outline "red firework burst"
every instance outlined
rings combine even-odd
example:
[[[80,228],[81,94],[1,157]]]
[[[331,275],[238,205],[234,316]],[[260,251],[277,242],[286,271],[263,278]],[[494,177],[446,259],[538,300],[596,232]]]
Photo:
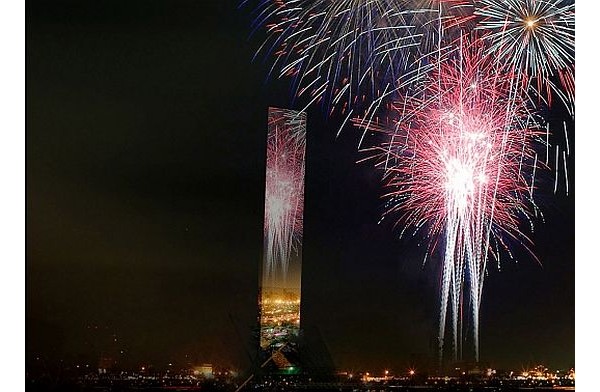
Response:
[[[444,61],[432,72],[419,90],[418,96],[410,96],[392,106],[396,113],[395,126],[386,128],[376,125],[369,127],[390,134],[390,141],[378,149],[386,158],[379,163],[386,169],[386,186],[390,191],[386,196],[399,202],[392,204],[387,214],[400,212],[403,223],[419,227],[429,222],[430,235],[437,236],[445,227],[453,208],[467,209],[472,219],[483,219],[495,235],[510,234],[522,238],[518,229],[520,217],[532,211],[531,204],[532,181],[536,164],[534,142],[539,129],[528,109],[523,93],[514,82],[513,75],[497,64],[479,47],[466,45]]]
[[[516,77],[484,53],[482,47],[461,44],[456,52],[441,61],[417,89],[418,93],[394,105],[397,117],[394,128],[366,124],[367,129],[378,130],[389,135],[391,140],[376,150],[384,158],[379,163],[385,170],[385,183],[389,200],[386,215],[397,214],[405,227],[426,228],[432,250],[440,244],[443,252],[439,341],[440,357],[443,352],[448,304],[452,315],[454,360],[461,344],[458,338],[459,320],[462,316],[463,296],[471,311],[476,360],[479,354],[479,311],[486,266],[489,254],[498,257],[493,245],[501,244],[511,254],[505,242],[507,236],[522,241],[527,249],[529,240],[519,227],[521,218],[530,217],[536,208],[532,198],[537,160],[534,143],[538,129],[526,105],[526,92],[520,89],[521,84]],[[357,120],[359,126],[365,122]]]

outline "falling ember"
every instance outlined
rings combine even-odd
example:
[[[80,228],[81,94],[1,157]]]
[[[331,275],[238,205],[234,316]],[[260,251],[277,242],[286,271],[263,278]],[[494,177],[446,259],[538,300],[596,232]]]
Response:
[[[556,145],[555,160],[555,174],[554,189],[554,193],[555,195],[558,189],[559,165],[559,147],[560,146]]]
[[[563,165],[565,176],[565,180],[566,194],[568,197],[569,191],[569,186],[567,162],[566,152],[564,150],[563,153]]]

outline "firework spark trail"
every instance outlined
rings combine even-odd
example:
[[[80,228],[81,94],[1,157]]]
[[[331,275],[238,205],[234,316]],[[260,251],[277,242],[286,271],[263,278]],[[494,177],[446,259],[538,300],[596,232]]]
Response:
[[[567,156],[570,155],[570,149],[569,138],[567,130],[567,126],[566,122],[563,122],[564,138],[565,138],[566,150]]]
[[[546,125],[546,144],[545,142],[546,148],[546,156],[545,161],[546,165],[548,164],[549,156],[549,149],[550,145],[549,141],[550,131],[550,125],[548,122]]]
[[[456,43],[457,34],[460,37],[460,30],[471,26],[474,19],[474,8],[470,1],[464,0],[406,0],[402,2],[406,8],[411,10],[411,21],[420,37],[418,50],[415,54],[419,61],[427,59],[434,54],[439,51],[443,52],[452,48]]]
[[[496,55],[499,61],[503,61],[515,68],[515,83],[520,83],[529,91],[532,102],[538,106],[552,106],[555,96],[574,119],[575,69],[574,43],[575,39],[575,6],[573,0],[477,0],[474,5],[478,23],[476,28],[481,34],[482,43],[489,47],[488,53]],[[556,169],[554,194],[558,189],[558,166],[559,156],[555,160]],[[567,156],[569,155],[569,136],[566,131],[566,121],[564,127]],[[548,123],[546,159],[548,165],[549,137],[551,124]],[[568,163],[564,161],[564,174],[568,177]],[[568,195],[568,182],[565,182],[565,191]]]
[[[563,165],[565,176],[565,180],[566,194],[568,197],[569,192],[568,175],[567,160],[566,153],[563,149]]]
[[[444,30],[457,28],[472,18],[473,7],[465,0],[262,0],[255,10],[254,31],[264,25],[267,30],[267,37],[257,52],[274,58],[270,73],[277,73],[279,77],[292,77],[292,89],[297,97],[305,97],[305,109],[311,105],[320,102],[327,113],[338,111],[343,115],[373,115],[398,95],[402,87],[419,79],[429,69],[424,59],[432,52],[443,51],[451,45],[443,40]],[[391,84],[394,88],[386,89]]]
[[[296,244],[302,238],[304,196],[305,150],[305,128],[306,118],[304,113],[272,108],[269,108],[269,132],[267,142],[266,186],[265,201],[265,221],[264,238],[266,251],[264,276],[268,279],[279,272],[285,280],[291,255]]]
[[[488,53],[493,54],[503,61],[522,71],[522,83],[527,86],[541,99],[550,104],[554,93],[562,101],[571,112],[574,104],[574,78],[575,6],[573,0],[477,0],[474,13],[480,20],[477,29],[482,32],[481,39],[489,46]]]
[[[408,56],[405,50],[418,44],[418,38],[406,22],[409,11],[402,9],[400,0],[342,0],[338,1],[300,0],[278,1],[262,1],[257,8],[256,26],[266,25],[268,37],[258,51],[276,56],[271,71],[278,72],[280,76],[293,76],[293,88],[298,96],[308,95],[310,103],[324,99],[327,112],[338,106],[343,114],[360,104],[369,103],[381,95],[381,88],[386,82],[395,81],[406,69]]]
[[[554,190],[554,194],[556,194],[558,187],[558,180],[559,174],[558,176],[559,170],[559,147],[560,146],[556,145],[555,160],[555,175]]]
[[[461,348],[458,339],[463,295],[470,309],[476,358],[478,358],[479,313],[486,265],[489,255],[495,257],[492,244],[504,244],[503,237],[520,240],[526,248],[530,241],[519,228],[519,222],[523,215],[533,215],[534,208],[529,197],[532,189],[531,179],[526,175],[534,170],[521,170],[522,165],[532,167],[537,164],[534,142],[541,133],[531,117],[523,92],[517,91],[510,75],[475,45],[466,45],[438,66],[439,71],[430,74],[417,95],[407,97],[395,107],[399,115],[393,128],[372,124],[369,129],[389,134],[391,142],[375,149],[380,153],[379,165],[386,168],[386,187],[391,191],[385,196],[394,201],[385,215],[399,214],[402,222],[417,229],[426,227],[429,239],[444,238],[439,332],[440,356],[443,352],[447,312],[451,314],[452,339],[455,359]],[[354,123],[360,126],[361,121],[357,118]]]

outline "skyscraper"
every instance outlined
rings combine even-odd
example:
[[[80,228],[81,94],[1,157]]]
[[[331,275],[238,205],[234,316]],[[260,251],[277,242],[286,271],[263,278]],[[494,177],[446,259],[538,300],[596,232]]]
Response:
[[[304,194],[305,154],[306,146],[306,113],[270,107],[268,113],[264,238],[264,248],[261,266],[259,307],[260,315],[260,347],[262,352],[271,359],[276,368],[282,371],[293,372],[297,369],[297,345],[300,323],[301,273]]]

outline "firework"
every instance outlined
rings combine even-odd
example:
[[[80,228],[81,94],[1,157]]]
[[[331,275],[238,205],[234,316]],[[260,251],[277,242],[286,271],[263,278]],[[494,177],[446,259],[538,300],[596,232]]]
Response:
[[[477,0],[475,14],[481,19],[477,28],[483,32],[482,38],[489,47],[488,53],[493,53],[498,59],[514,67],[518,78],[536,94],[550,104],[554,93],[571,109],[574,99],[574,74],[575,6],[573,1],[557,0]]]
[[[285,280],[291,255],[297,244],[301,242],[303,223],[305,156],[305,130],[306,118],[305,113],[273,108],[269,108],[269,130],[267,145],[264,242],[265,240],[264,273],[265,279],[273,278],[278,271]]]
[[[415,27],[420,37],[420,42],[419,51],[415,54],[422,59],[430,57],[433,54],[447,50],[453,47],[456,39],[460,37],[461,33],[461,29],[469,29],[473,27],[472,22],[474,18],[474,8],[470,1],[466,0],[406,0],[404,2],[406,7],[412,10],[411,15],[413,16],[411,22]]]
[[[388,133],[390,142],[376,149],[382,157],[378,163],[385,171],[388,205],[387,215],[397,215],[406,228],[425,231],[431,241],[429,250],[439,249],[443,254],[439,337],[441,354],[443,349],[448,309],[451,315],[452,337],[455,359],[459,356],[462,306],[468,304],[471,316],[476,359],[479,355],[479,315],[484,273],[490,255],[499,261],[498,246],[506,247],[506,239],[519,240],[528,248],[529,240],[519,227],[523,217],[529,218],[536,209],[533,199],[535,169],[538,164],[534,146],[540,132],[520,91],[516,90],[512,75],[498,65],[477,46],[461,45],[458,50],[429,75],[418,95],[407,97],[395,106],[398,117],[393,127],[370,125],[370,129]],[[363,121],[356,120],[356,124],[365,126]]]
[[[542,132],[540,112],[557,96],[572,114],[574,101],[574,1],[558,0],[263,0],[256,9],[255,28],[266,25],[268,36],[258,52],[274,58],[271,73],[291,78],[295,97],[302,97],[307,107],[319,102],[328,114],[338,110],[345,116],[341,129],[349,118],[364,131],[384,132],[389,141],[371,149],[385,175],[387,216],[397,216],[405,231],[424,232],[430,240],[426,257],[432,257],[436,251],[443,253],[439,334],[441,357],[449,313],[455,359],[461,355],[463,317],[469,318],[477,361],[479,357],[479,315],[484,277],[489,259],[498,262],[503,251],[512,257],[511,244],[517,241],[529,251],[531,242],[521,228],[525,220],[532,226],[539,211],[534,201],[536,173],[554,163],[555,178],[554,191],[558,186],[558,171],[562,167],[568,194],[568,173],[569,139],[564,122],[565,150],[551,149],[549,121]],[[267,194],[273,205],[267,223],[277,229],[264,232],[271,259],[286,258],[293,246],[295,219],[289,217],[285,206],[295,205],[285,200],[296,196],[279,189],[283,184],[274,182]],[[284,165],[272,175],[279,180],[296,176],[299,168]],[[538,160],[537,149],[545,150],[545,156]],[[274,269],[275,261],[266,264]]]
[[[291,77],[294,96],[303,99],[304,109],[314,104],[321,104],[324,111],[332,115],[336,111],[345,117],[340,131],[348,119],[358,115],[375,117],[407,86],[411,85],[432,68],[427,59],[432,52],[440,54],[450,47],[453,40],[473,17],[473,8],[471,2],[466,0],[264,0],[255,9],[254,30],[264,26],[267,31],[267,38],[256,53],[274,59],[270,72],[282,77]]]
[[[322,102],[328,113],[339,107],[340,113],[349,115],[355,107],[370,106],[383,96],[390,94],[395,81],[409,69],[409,49],[419,45],[419,36],[413,33],[413,27],[406,22],[411,10],[404,9],[400,0],[343,0],[337,1],[291,0],[287,1],[262,1],[256,11],[255,26],[266,26],[268,37],[258,51],[275,57],[271,72],[278,72],[279,76],[291,76],[293,81],[293,89],[298,97],[304,97],[308,104]]]

